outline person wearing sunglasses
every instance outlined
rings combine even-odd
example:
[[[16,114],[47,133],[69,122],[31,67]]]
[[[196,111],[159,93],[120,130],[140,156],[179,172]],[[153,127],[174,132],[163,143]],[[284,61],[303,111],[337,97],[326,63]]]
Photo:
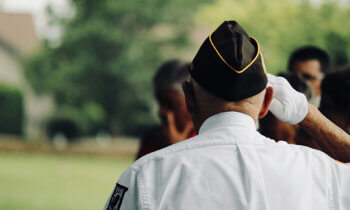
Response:
[[[308,100],[311,103],[317,107],[319,106],[321,98],[321,84],[323,77],[324,79],[324,74],[330,71],[330,61],[329,56],[327,52],[317,47],[313,46],[305,46],[295,50],[291,55],[288,62],[288,70],[289,72],[298,74],[301,79],[311,87],[313,93],[313,97]]]

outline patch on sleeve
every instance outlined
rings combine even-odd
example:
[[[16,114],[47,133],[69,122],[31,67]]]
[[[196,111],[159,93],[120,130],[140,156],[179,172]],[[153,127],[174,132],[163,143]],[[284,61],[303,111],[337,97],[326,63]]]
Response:
[[[128,190],[128,188],[117,183],[112,195],[110,199],[110,201],[107,210],[119,210],[123,200],[124,195]]]

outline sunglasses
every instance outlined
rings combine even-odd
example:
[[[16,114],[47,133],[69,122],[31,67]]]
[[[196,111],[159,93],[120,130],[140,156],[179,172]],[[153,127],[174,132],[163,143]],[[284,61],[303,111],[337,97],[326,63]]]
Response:
[[[323,73],[320,73],[320,74],[316,76],[305,73],[298,73],[299,77],[305,81],[309,81],[322,80],[324,77]]]

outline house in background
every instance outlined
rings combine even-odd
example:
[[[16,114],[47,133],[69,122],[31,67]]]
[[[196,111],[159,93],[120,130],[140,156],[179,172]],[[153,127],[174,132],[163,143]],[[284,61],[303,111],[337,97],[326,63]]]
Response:
[[[25,117],[24,131],[27,137],[32,138],[40,137],[44,135],[44,122],[54,110],[54,104],[51,96],[45,95],[36,95],[30,85],[25,78],[23,70],[19,60],[20,57],[29,55],[40,47],[40,43],[35,31],[34,25],[30,14],[14,13],[4,13],[0,12],[0,84],[7,84],[19,88],[22,92],[24,97]]]

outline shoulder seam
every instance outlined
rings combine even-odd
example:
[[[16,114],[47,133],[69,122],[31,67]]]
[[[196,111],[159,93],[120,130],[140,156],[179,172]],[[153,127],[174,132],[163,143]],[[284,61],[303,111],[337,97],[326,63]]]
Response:
[[[139,185],[141,200],[142,201],[141,205],[141,209],[147,210],[149,209],[149,205],[148,198],[145,185],[144,186],[143,175],[142,171],[141,171],[136,174],[137,180],[138,185]]]

